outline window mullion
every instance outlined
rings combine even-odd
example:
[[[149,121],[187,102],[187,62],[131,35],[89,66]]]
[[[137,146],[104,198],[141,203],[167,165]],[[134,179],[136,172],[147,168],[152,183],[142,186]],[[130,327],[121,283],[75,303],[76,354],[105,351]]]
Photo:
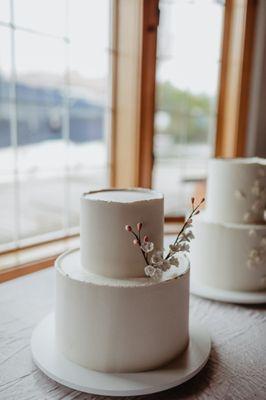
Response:
[[[15,223],[14,230],[14,242],[15,247],[18,247],[20,236],[20,186],[19,177],[18,154],[18,140],[17,117],[17,110],[16,87],[17,75],[16,71],[15,48],[15,38],[14,15],[14,0],[11,0],[10,4],[11,10],[11,26],[10,30],[11,36],[11,74],[10,89],[11,91],[10,96],[11,102],[10,106],[11,126],[11,144],[14,154],[14,219]]]

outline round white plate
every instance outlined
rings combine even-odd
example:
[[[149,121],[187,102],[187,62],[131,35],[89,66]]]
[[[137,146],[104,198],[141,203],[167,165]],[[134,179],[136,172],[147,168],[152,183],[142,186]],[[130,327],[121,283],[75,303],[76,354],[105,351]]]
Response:
[[[210,336],[206,330],[195,323],[190,326],[190,343],[186,351],[178,358],[163,368],[155,370],[137,373],[104,373],[86,369],[70,361],[57,351],[55,344],[54,325],[54,314],[52,313],[42,320],[34,330],[31,341],[31,347],[33,359],[36,364],[47,376],[64,385],[76,390],[98,395],[117,396],[129,396],[149,394],[165,390],[181,384],[195,376],[205,365],[209,357],[211,346]]]
[[[190,293],[207,299],[219,301],[224,302],[240,304],[262,304],[266,303],[266,291],[249,292],[247,291],[234,291],[224,290],[203,285],[191,281],[190,286]]]

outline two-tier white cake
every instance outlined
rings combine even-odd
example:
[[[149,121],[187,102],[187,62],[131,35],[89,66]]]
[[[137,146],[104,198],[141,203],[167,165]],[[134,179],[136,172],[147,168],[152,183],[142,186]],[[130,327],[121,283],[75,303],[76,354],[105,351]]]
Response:
[[[130,190],[105,190],[84,194],[81,199],[81,250],[74,250],[60,257],[56,263],[56,340],[58,348],[67,358],[80,365],[90,369],[107,372],[123,372],[142,371],[156,368],[170,361],[185,350],[189,341],[188,321],[189,307],[189,264],[185,257],[182,264],[177,268],[172,266],[158,282],[144,275],[145,263],[141,253],[136,248],[125,230],[125,225],[135,226],[141,221],[145,229],[145,234],[149,236],[158,250],[163,249],[163,195],[154,191],[142,189],[132,189]]]
[[[194,232],[196,238],[191,246],[192,278],[196,283],[225,290],[246,291],[257,291],[266,289],[266,224],[265,220],[266,198],[266,160],[257,158],[242,158],[237,159],[212,159],[209,163],[207,191],[207,205],[206,210],[199,219],[195,221]]]

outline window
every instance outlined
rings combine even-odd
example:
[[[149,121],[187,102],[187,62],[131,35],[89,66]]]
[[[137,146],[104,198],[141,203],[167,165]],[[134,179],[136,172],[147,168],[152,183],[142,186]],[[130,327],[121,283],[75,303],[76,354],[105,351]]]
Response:
[[[79,197],[82,192],[105,186],[128,187],[136,186],[153,187],[165,193],[165,211],[169,221],[184,217],[187,199],[204,188],[207,160],[211,155],[228,156],[243,156],[247,127],[248,103],[257,3],[252,0],[143,0],[139,1],[125,0],[0,0],[0,254],[0,282],[51,265],[52,259],[77,240],[79,221]]]
[[[165,200],[166,215],[183,215],[187,205],[187,199],[191,197],[195,190],[195,185],[206,178],[207,159],[215,154],[215,140],[219,76],[221,57],[221,43],[223,27],[224,7],[224,1],[218,0],[160,0],[160,23],[158,31],[156,87],[156,101],[154,151],[155,158],[153,172],[153,186],[165,193]]]
[[[108,151],[110,110],[109,101],[111,85],[110,76],[109,42],[110,38],[110,0],[91,1],[81,0],[1,0],[0,5],[0,198],[0,250],[20,247],[24,245],[74,233],[78,225],[79,207],[79,196],[82,192],[109,184],[109,158]]]

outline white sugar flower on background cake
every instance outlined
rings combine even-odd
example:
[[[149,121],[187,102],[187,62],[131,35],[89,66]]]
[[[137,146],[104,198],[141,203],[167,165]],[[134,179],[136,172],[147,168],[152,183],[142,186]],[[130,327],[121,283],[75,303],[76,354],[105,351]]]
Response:
[[[168,253],[165,256],[163,251],[154,249],[154,243],[150,241],[147,235],[142,236],[141,233],[143,225],[140,221],[136,225],[136,231],[133,230],[132,226],[128,225],[125,226],[125,230],[133,235],[133,245],[138,246],[145,260],[146,264],[144,269],[145,275],[155,280],[160,280],[164,272],[170,269],[172,265],[178,268],[179,264],[178,253],[185,253],[190,251],[190,241],[194,239],[194,235],[191,229],[193,220],[191,218],[200,213],[200,207],[205,200],[204,198],[195,206],[195,200],[192,196],[191,202],[192,206],[192,210],[188,218],[186,219],[173,244],[170,244]]]

